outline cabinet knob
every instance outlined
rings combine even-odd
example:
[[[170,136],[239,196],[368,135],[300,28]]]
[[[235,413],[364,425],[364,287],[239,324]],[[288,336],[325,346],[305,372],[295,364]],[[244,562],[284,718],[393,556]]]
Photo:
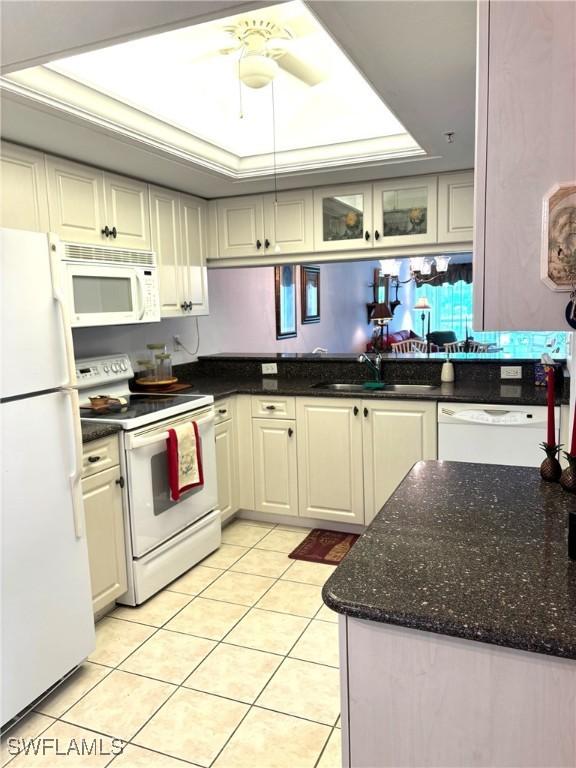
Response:
[[[274,405],[270,405],[266,406],[266,408],[267,410],[272,411],[276,410],[276,406]]]
[[[377,241],[380,239],[380,234],[378,230],[375,230],[374,236]]]
[[[369,231],[365,231],[365,240],[368,241],[370,240],[370,235]]]
[[[264,242],[264,245],[265,249],[266,249],[270,247],[270,241],[266,238]]]
[[[262,242],[258,239],[257,238],[256,245],[257,250],[261,249],[262,245]]]
[[[115,484],[120,486],[120,488],[124,488],[125,484],[125,481],[123,477],[121,476],[114,482],[117,483]]]
[[[363,412],[365,418],[367,418],[369,414],[368,408],[366,407],[364,407]]]
[[[359,412],[359,410],[357,406],[354,406],[353,412],[355,416],[357,416]]]
[[[101,232],[104,236],[108,237],[111,235],[111,231],[107,225],[101,230]]]
[[[116,239],[117,235],[117,230],[115,226],[113,226],[111,230],[111,234],[114,239]]]
[[[226,414],[228,409],[222,408],[218,410],[219,415],[220,414]]]
[[[292,436],[294,432],[292,428],[289,428],[288,431],[288,436],[291,437],[292,437]]]
[[[101,460],[101,456],[93,455],[92,456],[88,456],[88,459],[89,463],[95,463]]]

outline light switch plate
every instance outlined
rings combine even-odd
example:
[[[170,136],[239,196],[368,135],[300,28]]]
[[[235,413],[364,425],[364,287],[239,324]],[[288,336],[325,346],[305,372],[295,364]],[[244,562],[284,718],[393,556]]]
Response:
[[[501,379],[522,379],[522,366],[501,366]]]
[[[277,373],[277,364],[275,363],[263,363],[262,366],[262,374],[265,375],[276,375]]]

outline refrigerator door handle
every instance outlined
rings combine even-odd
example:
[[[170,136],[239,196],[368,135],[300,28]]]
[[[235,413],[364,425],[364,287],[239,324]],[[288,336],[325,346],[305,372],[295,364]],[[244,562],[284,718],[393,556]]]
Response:
[[[71,409],[73,436],[73,443],[72,450],[74,458],[74,463],[73,470],[69,477],[72,496],[74,528],[76,538],[81,539],[84,534],[84,526],[83,524],[84,514],[81,483],[83,451],[81,428],[79,415],[80,411],[79,406],[79,398],[77,390],[73,388],[66,388],[62,390],[69,398]]]
[[[62,283],[62,269],[59,248],[59,242],[57,238],[50,234],[49,239],[50,265],[52,281],[53,296],[59,305],[62,323],[65,346],[67,372],[68,378],[67,387],[76,387],[77,381],[72,332],[68,308]]]

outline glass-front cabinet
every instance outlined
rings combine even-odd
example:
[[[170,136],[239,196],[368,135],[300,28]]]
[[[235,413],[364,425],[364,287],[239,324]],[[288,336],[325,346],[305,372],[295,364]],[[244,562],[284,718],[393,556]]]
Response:
[[[380,247],[388,247],[437,243],[437,176],[416,176],[407,178],[384,181],[373,185],[373,201],[374,227],[378,233],[377,240]]]
[[[372,184],[363,184],[321,188],[314,191],[314,215],[315,251],[353,250],[370,249],[373,243],[372,218]]]

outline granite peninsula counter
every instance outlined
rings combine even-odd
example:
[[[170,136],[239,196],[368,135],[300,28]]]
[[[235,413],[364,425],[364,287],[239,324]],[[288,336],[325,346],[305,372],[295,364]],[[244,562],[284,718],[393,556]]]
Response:
[[[413,468],[323,588],[325,604],[340,613],[340,633],[344,748],[344,766],[528,766],[573,768],[576,763],[576,564],[567,555],[567,524],[569,511],[576,511],[576,499],[555,486],[542,482],[536,469],[446,462],[426,461]]]

